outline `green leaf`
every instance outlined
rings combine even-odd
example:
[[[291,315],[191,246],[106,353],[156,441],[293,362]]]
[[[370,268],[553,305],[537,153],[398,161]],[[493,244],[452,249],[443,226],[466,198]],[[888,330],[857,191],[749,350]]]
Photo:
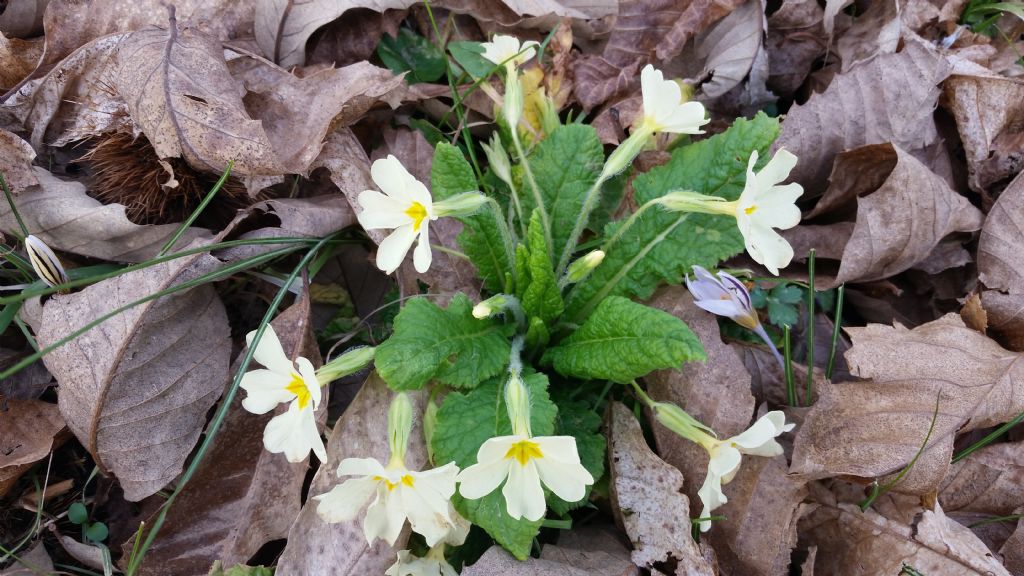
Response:
[[[789,304],[796,304],[802,302],[804,298],[804,292],[800,287],[793,285],[783,283],[776,286],[771,292],[771,297],[782,303]]]
[[[80,502],[74,502],[69,507],[67,511],[67,517],[73,524],[80,525],[85,523],[88,519],[88,512],[84,504]]]
[[[484,48],[480,42],[466,41],[456,41],[447,43],[448,50],[459,66],[475,78],[482,78],[487,76],[496,69],[496,65],[483,57]]]
[[[388,68],[396,74],[407,72],[406,80],[411,84],[436,81],[445,74],[446,66],[444,56],[441,50],[424,37],[417,34],[406,28],[402,28],[396,37],[383,36],[377,48],[377,54]]]
[[[602,421],[600,416],[592,410],[586,402],[574,401],[558,401],[558,417],[556,421],[555,434],[575,436],[578,451],[583,465],[592,475],[596,484],[604,474],[605,452],[606,446],[604,436],[598,432]],[[592,486],[588,486],[587,491],[583,498],[576,502],[567,502],[553,494],[549,497],[548,504],[555,513],[563,516],[571,510],[578,508],[587,502]]]
[[[606,257],[588,278],[574,286],[567,299],[566,310],[568,318],[580,322],[608,296],[617,295],[646,300],[661,283],[677,284],[694,264],[714,269],[721,260],[741,252],[744,245],[734,219],[730,217],[687,213],[669,213],[657,207],[645,210],[612,246],[605,245]],[[668,163],[639,176],[634,181],[635,199],[641,205],[672,190],[689,190],[735,200],[742,191],[748,158],[754,148],[761,153],[761,165],[769,159],[767,151],[779,132],[778,120],[760,113],[752,120],[739,119],[725,132],[676,150]],[[620,221],[607,226],[605,237],[610,238],[624,223]]]
[[[549,256],[538,211],[533,212],[528,231],[528,255],[525,265],[526,278],[523,278],[525,286],[521,296],[521,303],[526,314],[531,318],[540,318],[544,323],[549,324],[560,316],[564,308],[561,292],[554,274],[553,265]]]
[[[274,576],[274,567],[250,566],[239,564],[225,570],[219,561],[215,561],[207,576]]]
[[[603,166],[604,159],[603,148],[595,130],[588,125],[572,124],[559,127],[540,143],[529,158],[529,163],[538,187],[541,192],[550,221],[552,237],[552,251],[556,258],[562,253],[581,211],[586,193],[596,181]],[[524,181],[519,187],[524,214],[530,214],[536,205],[528,183]]]
[[[437,424],[432,440],[436,463],[443,464],[454,461],[462,469],[476,463],[476,454],[482,444],[491,437],[511,435],[512,429],[504,401],[504,378],[495,378],[464,394],[456,392],[447,395],[437,414]],[[499,543],[519,559],[525,559],[529,554],[533,538],[537,535],[542,521],[514,520],[508,515],[504,498],[500,488],[479,500],[467,500],[456,494],[452,501],[458,511],[473,523],[484,529]],[[524,381],[530,392],[531,412],[531,427],[534,435],[543,436],[553,434],[557,408],[550,400],[547,391],[547,377],[540,373],[524,375]]]
[[[620,383],[628,383],[657,369],[677,368],[686,361],[706,359],[699,339],[683,322],[671,314],[614,295],[604,300],[585,323],[558,346],[548,349],[543,358],[544,362],[551,363],[560,374],[575,378],[610,380]]]
[[[457,240],[460,246],[473,263],[488,290],[497,293],[503,290],[505,272],[511,269],[511,264],[501,232],[502,223],[498,221],[493,210],[486,207],[479,212],[467,217],[460,218],[464,227]],[[479,189],[473,170],[459,148],[447,143],[439,143],[435,149],[431,175],[433,196],[437,200],[443,200],[454,195]]]
[[[769,322],[774,325],[780,327],[787,325],[792,326],[796,325],[799,317],[797,309],[794,305],[783,303],[769,297],[767,307]]]
[[[445,311],[425,298],[411,299],[396,317],[392,336],[377,348],[375,362],[377,371],[392,389],[397,391],[421,389],[431,378],[458,388],[471,388],[502,371],[508,360],[510,349],[505,327],[492,320],[478,320],[471,315],[472,304],[464,294],[456,294]]]
[[[107,526],[102,522],[95,522],[88,526],[86,530],[86,538],[93,542],[103,542],[108,537],[109,533]]]

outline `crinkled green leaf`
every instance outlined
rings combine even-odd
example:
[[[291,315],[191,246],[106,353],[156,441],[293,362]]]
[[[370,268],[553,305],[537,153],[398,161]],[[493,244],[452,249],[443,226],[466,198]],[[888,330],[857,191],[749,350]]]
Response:
[[[488,60],[483,57],[484,48],[480,42],[468,41],[454,41],[448,43],[447,48],[458,65],[475,78],[482,78],[488,75],[496,68],[496,64]]]
[[[510,349],[506,327],[491,319],[479,320],[472,316],[472,304],[464,294],[458,294],[451,301],[447,310],[440,308],[425,298],[411,299],[396,317],[392,336],[377,348],[375,362],[377,371],[392,389],[397,391],[420,389],[431,379],[460,388],[470,388],[501,372],[508,360]]]
[[[446,66],[443,52],[426,38],[417,34],[406,28],[402,28],[396,37],[384,35],[377,48],[377,54],[388,68],[396,74],[407,73],[406,78],[407,82],[411,84],[436,81],[444,75]]]
[[[548,349],[543,358],[544,362],[553,364],[556,371],[565,376],[587,379],[611,380],[620,383],[628,383],[657,369],[677,368],[684,362],[704,359],[705,355],[699,339],[681,320],[670,314],[618,296],[610,296],[604,300],[582,326],[557,346]]]
[[[538,187],[541,192],[551,225],[552,251],[556,261],[561,254],[579,217],[586,193],[598,178],[604,162],[603,148],[595,130],[590,126],[579,124],[561,125],[541,142],[529,157],[529,164]],[[530,214],[536,205],[529,183],[524,179],[519,186],[519,193],[525,214]]]
[[[804,298],[804,292],[800,287],[793,285],[783,283],[776,286],[771,292],[771,297],[782,303],[789,304],[796,304],[801,302]]]
[[[590,314],[605,297],[615,295],[647,299],[660,283],[677,284],[694,264],[713,269],[721,260],[739,253],[743,248],[743,240],[732,217],[685,213],[670,213],[656,207],[645,211],[615,243],[606,247],[606,257],[588,278],[574,287],[566,302],[567,317],[578,322]],[[725,132],[676,150],[669,162],[637,177],[634,181],[635,199],[640,206],[673,190],[690,190],[731,200],[737,199],[744,185],[747,162],[752,150],[759,150],[761,165],[768,160],[767,150],[779,132],[778,120],[760,113],[752,120],[739,119]],[[610,238],[624,223],[620,221],[607,226],[605,237]]]
[[[220,561],[215,561],[208,575],[209,576],[274,576],[274,568],[261,566],[248,566],[239,564],[227,569],[223,568]]]
[[[586,402],[574,401],[558,401],[558,417],[556,421],[555,435],[569,435],[576,438],[577,449],[583,466],[590,472],[596,483],[604,474],[605,451],[606,447],[604,436],[599,431],[602,419]],[[577,502],[567,502],[552,493],[548,499],[549,508],[557,514],[564,515],[571,510],[578,508],[587,502],[592,486],[588,486],[585,496]]]
[[[512,429],[504,401],[504,378],[495,378],[466,393],[453,392],[446,397],[437,414],[437,424],[431,440],[437,465],[454,461],[461,469],[475,464],[478,449],[488,438],[512,434]],[[532,541],[540,529],[541,521],[514,520],[508,515],[504,498],[500,488],[479,500],[467,500],[458,495],[452,499],[456,509],[465,517],[488,532],[496,541],[518,558],[523,559],[529,554]],[[548,396],[546,375],[535,373],[523,377],[530,392],[532,433],[538,436],[553,434],[557,409]]]
[[[500,224],[491,208],[485,207],[471,216],[461,218],[463,229],[457,239],[460,246],[475,266],[487,289],[495,293],[503,291],[505,274],[512,267],[500,230]],[[478,184],[471,166],[457,147],[446,143],[441,143],[436,146],[432,167],[432,189],[435,200],[442,200],[457,194],[479,190]]]
[[[552,262],[548,252],[539,213],[535,211],[531,219],[528,231],[528,255],[525,264],[526,277],[521,283],[525,285],[521,298],[522,307],[529,318],[539,318],[548,325],[561,314],[564,308],[561,292],[554,274]]]

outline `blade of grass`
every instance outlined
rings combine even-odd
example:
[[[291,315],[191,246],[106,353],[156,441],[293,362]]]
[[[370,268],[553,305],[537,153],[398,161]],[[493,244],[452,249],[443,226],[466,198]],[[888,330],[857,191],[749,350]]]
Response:
[[[837,290],[834,318],[834,323],[831,341],[829,359],[826,368],[825,375],[826,379],[831,380],[833,372],[838,343],[841,332],[843,306],[845,291],[845,282]]]
[[[122,306],[95,319],[81,328],[64,337],[53,344],[26,357],[0,373],[0,379],[8,377],[23,369],[32,363],[97,326],[103,322],[121,313],[134,307],[164,296],[210,282],[296,251],[298,247],[287,247],[238,261],[197,277],[193,279],[160,291]]]
[[[164,245],[157,256],[162,256],[168,252],[198,217],[212,200],[227,180],[230,174],[234,161],[230,160],[221,176],[197,207],[192,212],[187,219],[184,220],[175,232]]]
[[[1015,514],[1011,515],[994,517],[968,524],[967,527],[972,529],[981,526],[998,522],[1011,521],[1020,520],[1018,519],[1024,518],[1024,514]]]
[[[27,229],[18,211],[7,183],[4,174],[0,171],[0,187],[2,187],[3,192],[22,233],[22,235],[19,239],[19,241],[23,241],[25,237],[30,234]]]
[[[1024,418],[1024,412],[1021,412],[1011,420],[998,428],[970,446],[955,455],[951,462],[955,463],[965,458],[972,453],[986,446],[1022,421]]]
[[[941,396],[941,391],[936,398],[935,406],[930,426],[922,444],[912,459],[897,475],[894,479],[884,485],[879,486],[876,481],[871,495],[859,504],[861,511],[866,511],[869,506],[880,496],[884,494],[899,482],[911,469],[916,463],[927,446],[934,429],[939,411],[939,407]]]
[[[319,249],[325,245],[332,237],[328,236],[322,239],[306,253],[293,270],[285,284],[276,294],[258,327],[252,341],[242,359],[230,386],[224,396],[193,459],[181,476],[174,490],[162,507],[146,536],[145,540],[125,572],[129,576],[133,576],[140,566],[147,552],[160,530],[173,503],[198,469],[218,432],[237,393],[242,377],[246,372],[253,358],[256,348],[287,292],[287,288],[316,255]]]
[[[792,366],[791,328],[788,324],[783,327],[784,337],[784,365],[785,381],[787,396],[787,403],[791,406],[798,406],[798,402],[796,392]]]
[[[806,388],[804,400],[804,406],[810,406],[813,383],[814,365],[814,352],[815,348],[814,335],[815,313],[815,299],[816,297],[814,279],[815,273],[815,249],[811,248],[808,254],[808,272],[807,313],[806,340],[807,350],[806,355],[807,375]]]

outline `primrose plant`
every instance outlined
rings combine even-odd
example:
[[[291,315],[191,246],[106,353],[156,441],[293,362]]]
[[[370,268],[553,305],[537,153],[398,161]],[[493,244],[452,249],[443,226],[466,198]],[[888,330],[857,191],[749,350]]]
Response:
[[[443,308],[427,297],[410,298],[395,319],[391,337],[375,348],[354,349],[315,372],[307,360],[286,358],[270,330],[258,344],[255,359],[267,368],[249,373],[242,385],[250,395],[243,406],[260,414],[286,402],[289,410],[268,424],[266,448],[299,462],[312,450],[321,461],[326,457],[313,420],[322,384],[374,362],[379,375],[395,393],[387,424],[392,456],[386,464],[370,458],[347,458],[336,471],[344,480],[328,493],[314,496],[324,522],[352,522],[362,511],[366,540],[394,543],[407,520],[429,549],[424,557],[403,550],[388,574],[451,574],[444,548],[461,544],[474,524],[520,559],[525,558],[545,518],[559,519],[586,503],[591,490],[604,474],[605,443],[597,410],[609,385],[620,384],[670,430],[704,447],[709,455],[708,475],[701,490],[700,530],[710,529],[709,514],[728,500],[723,488],[739,470],[742,455],[769,456],[782,453],[776,437],[792,428],[780,411],[770,412],[744,432],[725,441],[678,406],[649,399],[640,382],[648,373],[706,359],[700,340],[678,317],[643,304],[660,285],[687,282],[699,307],[730,318],[766,339],[745,286],[731,275],[707,271],[743,251],[774,274],[791,262],[793,250],[775,230],[795,226],[801,217],[795,203],[802,191],[798,184],[783,185],[797,158],[782,149],[769,159],[767,153],[779,130],[778,121],[763,114],[736,122],[726,131],[695,143],[688,140],[708,122],[702,104],[685,101],[680,86],[649,65],[641,71],[643,113],[628,137],[607,158],[594,127],[578,122],[525,130],[521,70],[536,54],[538,45],[499,35],[480,49],[504,78],[504,96],[499,98],[501,131],[482,147],[488,162],[482,181],[459,147],[445,143],[436,145],[429,189],[392,156],[374,162],[370,175],[378,188],[358,195],[362,227],[390,231],[377,250],[376,265],[389,274],[399,268],[411,249],[414,269],[425,273],[432,264],[431,228],[439,218],[457,218],[463,226],[455,246],[444,249],[467,257],[478,272],[485,294],[480,303],[458,293]],[[616,220],[623,179],[618,178],[660,134],[673,138],[670,161],[632,179],[636,211]],[[414,416],[407,392],[430,390],[423,426],[432,464],[425,470],[409,470],[404,457]]]

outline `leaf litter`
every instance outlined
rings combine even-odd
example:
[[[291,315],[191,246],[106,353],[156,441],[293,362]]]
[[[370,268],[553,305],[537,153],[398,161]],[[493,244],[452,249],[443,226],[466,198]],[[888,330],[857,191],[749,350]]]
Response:
[[[60,570],[154,574],[283,574],[455,574],[1017,574],[1024,570],[1020,357],[1024,350],[1024,86],[1024,16],[1015,5],[984,0],[720,1],[641,0],[248,2],[9,1],[0,16],[0,172],[3,176],[0,363],[0,574]],[[453,453],[461,471],[447,511],[433,510],[449,530],[438,544],[417,520],[371,536],[380,517],[372,504],[329,524],[319,500],[363,457],[421,474]],[[581,492],[540,473],[541,516],[517,517],[512,492],[471,498],[471,463],[508,433],[543,449],[552,438],[571,439],[574,457],[559,464]],[[775,192],[799,184],[794,220],[782,236],[794,262],[775,277],[761,267],[766,256],[721,204],[743,202],[753,174],[767,174],[784,149],[798,158]],[[391,280],[380,274],[377,261],[395,250],[398,226],[377,227],[368,189],[391,195],[397,177],[375,168],[393,156],[424,189],[426,268],[414,243]],[[252,370],[269,368],[261,351],[250,366],[245,339],[266,318],[288,359],[307,358],[322,389],[314,398],[299,372],[271,413],[253,414]],[[764,339],[736,318],[717,317],[683,286],[694,264],[732,273]],[[273,452],[275,419],[305,410],[312,401],[312,433],[326,437],[327,462]],[[698,102],[707,116],[681,136],[653,119],[653,84],[640,81],[649,64],[669,82],[670,105]],[[753,433],[776,412],[796,429],[764,439],[723,477],[717,441]],[[29,234],[54,252],[43,257],[68,275],[70,286],[49,286],[22,245]],[[502,33],[543,44],[495,62],[486,50]],[[395,344],[433,340],[445,354],[394,353]],[[395,392],[407,391],[413,415],[402,429]],[[725,498],[697,519],[715,477]],[[633,155],[609,173],[616,147]],[[687,197],[682,213],[662,197]],[[666,420],[664,403],[686,411]],[[527,399],[510,396],[517,377]]]

